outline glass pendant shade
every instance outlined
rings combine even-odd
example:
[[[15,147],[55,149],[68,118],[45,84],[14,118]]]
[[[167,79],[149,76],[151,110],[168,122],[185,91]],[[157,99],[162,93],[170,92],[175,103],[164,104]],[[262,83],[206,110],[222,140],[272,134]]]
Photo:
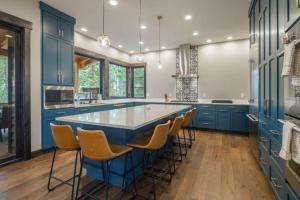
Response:
[[[142,55],[138,55],[140,56],[136,56],[138,57],[136,58],[138,62],[142,62],[144,59]]]
[[[159,69],[162,69],[162,64],[159,62],[157,65],[158,70]]]
[[[110,40],[108,36],[104,34],[101,34],[97,39],[98,44],[102,47],[104,47],[108,48],[110,45]]]

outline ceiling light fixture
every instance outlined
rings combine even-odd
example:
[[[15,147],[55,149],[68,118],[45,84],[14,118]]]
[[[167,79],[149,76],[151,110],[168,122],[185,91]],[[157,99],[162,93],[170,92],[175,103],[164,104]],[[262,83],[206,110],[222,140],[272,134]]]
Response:
[[[145,51],[150,51],[150,49],[149,48],[145,48]]]
[[[197,32],[193,32],[193,36],[198,36],[200,34]]]
[[[187,21],[192,19],[192,16],[191,15],[187,15],[183,18],[186,20],[187,20]]]
[[[116,6],[120,3],[116,0],[110,0],[109,2],[112,6]]]
[[[158,31],[159,29],[158,38],[158,45],[159,51],[158,55],[159,53],[159,58],[157,66],[158,69],[161,69],[162,68],[161,57],[161,22],[160,24],[162,17],[163,16],[159,16],[157,17],[158,21]]]
[[[118,45],[118,48],[123,48],[123,45]]]
[[[205,42],[210,43],[213,41],[210,39],[209,39]]]
[[[131,50],[130,53],[131,54],[135,53],[135,51],[133,50]]]
[[[147,29],[147,26],[146,25],[142,25],[139,27],[143,30]]]
[[[80,30],[83,32],[87,32],[89,30],[86,28],[82,27]]]
[[[104,0],[102,0],[102,14],[103,12],[102,18],[102,22],[103,26],[102,29],[102,33],[97,39],[98,43],[100,46],[108,48],[110,45],[110,41],[109,37],[105,34],[105,5]]]
[[[227,37],[227,40],[232,40],[233,38],[234,37],[231,36]]]
[[[166,47],[164,46],[162,46],[161,49],[166,49]]]
[[[142,40],[142,32],[141,30],[144,25],[141,24],[142,10],[142,0],[139,0],[139,14],[138,18],[139,26],[138,30],[139,40],[139,54],[141,55],[137,56],[137,60],[138,62],[142,62],[144,58],[143,59],[142,52],[142,46],[144,43]]]

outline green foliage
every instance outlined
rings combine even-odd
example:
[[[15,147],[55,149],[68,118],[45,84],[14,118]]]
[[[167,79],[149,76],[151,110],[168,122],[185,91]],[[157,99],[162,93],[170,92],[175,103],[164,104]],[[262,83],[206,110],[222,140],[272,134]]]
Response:
[[[134,68],[133,73],[134,74],[133,79],[134,95],[134,97],[141,98],[145,97],[144,86],[145,85],[144,68]]]
[[[79,91],[82,91],[82,88],[100,88],[100,64],[98,61],[97,63],[88,65],[85,69],[80,69],[79,72],[79,81],[78,79],[79,85]]]
[[[4,56],[0,55],[0,103],[7,103],[8,101],[8,60],[7,56]]]
[[[127,78],[126,67],[121,66],[113,64],[110,64],[109,71],[109,95],[115,97],[126,97],[127,95]]]

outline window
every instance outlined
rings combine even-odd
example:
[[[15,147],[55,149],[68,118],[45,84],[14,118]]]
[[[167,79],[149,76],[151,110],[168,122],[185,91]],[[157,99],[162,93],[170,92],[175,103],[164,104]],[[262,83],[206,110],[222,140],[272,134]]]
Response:
[[[101,62],[97,60],[90,58],[78,55],[76,55],[75,58],[75,73],[76,71],[75,80],[75,90],[78,94],[79,99],[87,100],[88,99],[97,99],[98,94],[101,92]]]
[[[145,98],[145,68],[143,67],[134,67],[133,70],[133,97],[136,98]]]
[[[109,67],[109,96],[112,97],[127,97],[127,69],[126,67],[114,64],[111,63]]]
[[[0,103],[8,103],[8,57],[6,56],[0,55]]]

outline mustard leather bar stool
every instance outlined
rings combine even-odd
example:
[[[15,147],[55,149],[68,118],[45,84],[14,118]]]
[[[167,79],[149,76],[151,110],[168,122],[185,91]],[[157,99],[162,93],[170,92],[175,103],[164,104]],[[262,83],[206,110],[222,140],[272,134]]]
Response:
[[[183,115],[178,117],[176,117],[173,122],[169,131],[169,135],[172,140],[173,144],[172,142],[171,150],[173,162],[174,172],[175,174],[175,158],[174,154],[178,154],[180,158],[176,160],[181,162],[183,158],[184,155],[186,155],[186,148],[185,150],[185,154],[183,151],[180,140],[179,132],[182,126],[184,119]],[[179,151],[180,152],[175,152],[174,147],[175,146],[177,146],[177,145],[174,145],[174,140],[177,141]]]
[[[133,197],[137,196],[136,195],[136,189],[135,176],[133,168],[132,148],[127,146],[114,144],[109,144],[106,137],[104,132],[100,130],[85,130],[78,128],[77,130],[79,143],[81,147],[82,155],[80,170],[77,188],[76,193],[76,200],[84,196],[89,197],[93,199],[98,199],[94,195],[88,192],[80,191],[84,194],[78,198],[79,191],[79,187],[82,174],[83,164],[86,158],[92,161],[96,161],[101,162],[101,166],[102,174],[104,181],[103,180],[105,191],[105,196],[106,200],[109,199],[109,188],[110,184],[109,182],[111,173],[123,178],[122,191],[125,187],[125,180],[129,172],[132,172],[132,178],[134,186]],[[120,156],[125,156],[124,173],[122,174],[117,173],[110,170],[110,162],[117,158],[122,157]],[[127,171],[127,164],[128,156],[129,154],[131,165],[131,169]]]
[[[184,119],[182,124],[182,128],[183,138],[181,136],[180,139],[185,141],[184,142],[185,149],[187,149],[187,147],[191,148],[192,144],[192,142],[191,133],[189,129],[187,128],[190,123],[191,123],[192,119],[192,111],[191,110],[187,111],[184,115]],[[187,138],[185,133],[186,129],[188,132],[188,138]],[[187,139],[189,142],[189,144],[187,144]]]
[[[198,109],[194,108],[190,111],[192,112],[191,121],[191,126],[194,127],[195,123],[196,113],[197,115],[197,110]],[[193,128],[191,129],[193,133],[192,140],[195,141],[196,139],[196,132],[195,128]]]
[[[158,171],[162,172],[161,170],[153,168],[153,153],[164,148],[166,144],[168,138],[170,127],[170,121],[168,121],[168,122],[164,124],[160,124],[156,126],[152,135],[148,135],[140,137],[128,143],[127,145],[134,148],[134,149],[143,150],[142,167],[143,172],[146,169],[145,164],[145,153],[149,154],[148,155],[149,166],[150,170],[151,170],[149,175],[152,179],[152,187],[153,191],[154,199],[156,199],[156,188],[155,179],[161,179],[164,177],[160,176],[156,176],[153,171]],[[163,174],[168,174],[170,175],[170,179],[171,181],[172,173],[171,166],[169,160],[168,161],[168,170],[163,172],[165,173]]]
[[[81,157],[80,152],[80,147],[77,139],[75,135],[74,134],[73,129],[68,125],[56,125],[52,123],[50,123],[52,134],[55,144],[51,167],[49,175],[48,184],[48,192],[52,191],[58,187],[64,185],[64,184],[68,185],[72,187],[72,194],[71,198],[72,200],[74,195],[75,179],[80,175],[76,173],[78,159],[78,156]],[[57,149],[59,149],[65,151],[72,151],[76,152],[76,153],[73,176],[67,180],[63,180],[53,175],[53,170]],[[49,186],[51,185],[51,179],[54,179],[60,183],[53,187]],[[69,182],[72,181],[72,183]]]

